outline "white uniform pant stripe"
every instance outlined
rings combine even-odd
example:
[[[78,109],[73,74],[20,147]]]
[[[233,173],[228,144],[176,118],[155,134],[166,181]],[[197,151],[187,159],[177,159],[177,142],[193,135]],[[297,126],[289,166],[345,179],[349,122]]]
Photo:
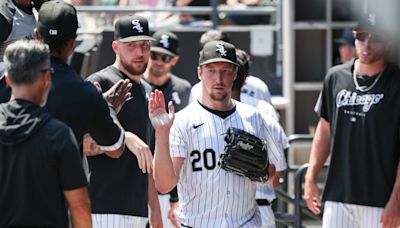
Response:
[[[323,228],[378,228],[382,227],[380,220],[383,210],[383,208],[364,206],[359,205],[347,204],[337,202],[327,201],[325,203],[323,219]]]
[[[272,208],[269,206],[259,206],[259,208],[261,216],[262,224],[260,228],[274,228],[276,227],[274,214]]]
[[[147,224],[148,220],[147,218],[143,217],[131,216],[127,215],[109,214],[92,214],[92,218],[93,228],[145,228]]]

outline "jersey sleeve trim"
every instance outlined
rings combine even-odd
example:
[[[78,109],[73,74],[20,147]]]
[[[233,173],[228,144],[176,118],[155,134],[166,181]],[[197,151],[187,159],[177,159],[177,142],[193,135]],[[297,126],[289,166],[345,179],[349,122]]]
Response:
[[[99,148],[104,151],[112,151],[116,150],[120,148],[124,142],[125,134],[124,136],[125,131],[121,129],[119,138],[116,143],[112,144],[114,145],[107,146],[99,145]]]

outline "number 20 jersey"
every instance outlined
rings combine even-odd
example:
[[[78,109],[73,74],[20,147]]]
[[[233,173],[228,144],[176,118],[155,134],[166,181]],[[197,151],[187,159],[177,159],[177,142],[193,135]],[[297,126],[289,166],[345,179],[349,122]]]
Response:
[[[242,129],[266,141],[270,163],[277,164],[284,162],[283,152],[275,133],[280,127],[275,121],[267,122],[254,107],[235,101],[236,109],[231,115],[223,119],[202,107],[198,102],[192,102],[189,106],[177,113],[170,135],[170,149],[171,157],[181,157],[185,159],[179,175],[178,189],[179,197],[179,207],[176,214],[182,224],[192,227],[259,227],[261,223],[255,198],[256,184],[245,177],[241,177],[225,171],[219,167],[219,159],[224,150],[225,144],[224,137],[228,127],[234,127]]]

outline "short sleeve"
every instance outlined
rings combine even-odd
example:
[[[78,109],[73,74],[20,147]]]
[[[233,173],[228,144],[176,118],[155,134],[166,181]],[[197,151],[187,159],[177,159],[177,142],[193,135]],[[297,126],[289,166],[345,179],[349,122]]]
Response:
[[[184,134],[183,128],[180,127],[181,123],[175,120],[174,124],[172,125],[169,138],[170,142],[170,153],[171,157],[182,157],[186,158],[187,156],[187,146],[185,138],[183,134]]]
[[[286,136],[278,122],[272,118],[264,115],[260,130],[262,139],[266,141],[266,144],[268,153],[268,157],[271,163],[275,165],[277,171],[281,171],[286,169],[287,165],[284,153],[284,149],[288,148],[289,144]]]
[[[329,108],[331,104],[330,103],[330,89],[329,82],[330,77],[328,76],[327,76],[324,82],[323,87],[318,98],[316,105],[315,110],[319,116],[325,119],[326,121],[330,122],[330,110]]]
[[[83,169],[81,156],[74,136],[72,132],[66,125],[64,130],[59,134],[54,135],[54,142],[52,143],[58,144],[54,147],[58,150],[58,169],[59,175],[61,182],[61,188],[64,190],[70,190],[79,188],[87,186],[87,180]]]

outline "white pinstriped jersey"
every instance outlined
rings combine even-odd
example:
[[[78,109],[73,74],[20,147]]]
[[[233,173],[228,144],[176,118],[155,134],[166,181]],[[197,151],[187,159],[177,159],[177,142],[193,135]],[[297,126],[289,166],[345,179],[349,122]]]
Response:
[[[192,102],[189,106],[177,113],[170,135],[170,149],[171,157],[181,157],[185,158],[179,177],[178,188],[180,206],[175,213],[182,224],[193,227],[259,227],[261,223],[259,212],[255,199],[256,183],[246,178],[229,173],[219,167],[218,162],[226,144],[224,140],[224,134],[229,127],[238,127],[267,141],[269,160],[277,166],[284,158],[281,152],[281,147],[275,143],[273,132],[275,131],[276,125],[266,121],[256,109],[248,105],[236,101],[236,111],[224,119],[204,109],[198,102]]]
[[[270,130],[274,139],[278,146],[280,146],[280,151],[282,152],[282,156],[284,156],[283,151],[290,146],[289,145],[286,135],[281,127],[278,122],[279,118],[275,110],[272,105],[267,102],[263,100],[259,100],[246,94],[241,94],[241,102],[250,105],[254,107],[262,114],[266,121],[278,126],[271,128],[275,131]],[[260,184],[257,186],[256,199],[267,199],[271,202],[272,200],[276,198],[272,184],[264,185]],[[286,169],[287,165],[286,160],[281,160],[279,164],[276,165],[276,171],[282,171]]]
[[[277,121],[279,121],[279,116],[274,107],[269,103],[263,100],[260,100],[256,98],[250,96],[246,94],[241,93],[240,96],[240,102],[247,104],[254,107],[262,114],[268,115]]]
[[[288,140],[283,130],[277,121],[272,117],[271,116],[262,114],[262,115],[266,120],[267,122],[271,122],[272,125],[276,125],[272,128],[271,133],[273,138],[279,148],[279,152],[283,158],[279,160],[277,164],[275,164],[276,170],[277,171],[282,171],[286,170],[287,166],[286,159],[285,161],[284,154],[284,149],[287,149],[289,146]],[[270,183],[266,185],[260,184],[257,185],[256,198],[257,199],[267,199],[271,202],[272,200],[276,198],[275,193],[273,187],[271,183]]]

